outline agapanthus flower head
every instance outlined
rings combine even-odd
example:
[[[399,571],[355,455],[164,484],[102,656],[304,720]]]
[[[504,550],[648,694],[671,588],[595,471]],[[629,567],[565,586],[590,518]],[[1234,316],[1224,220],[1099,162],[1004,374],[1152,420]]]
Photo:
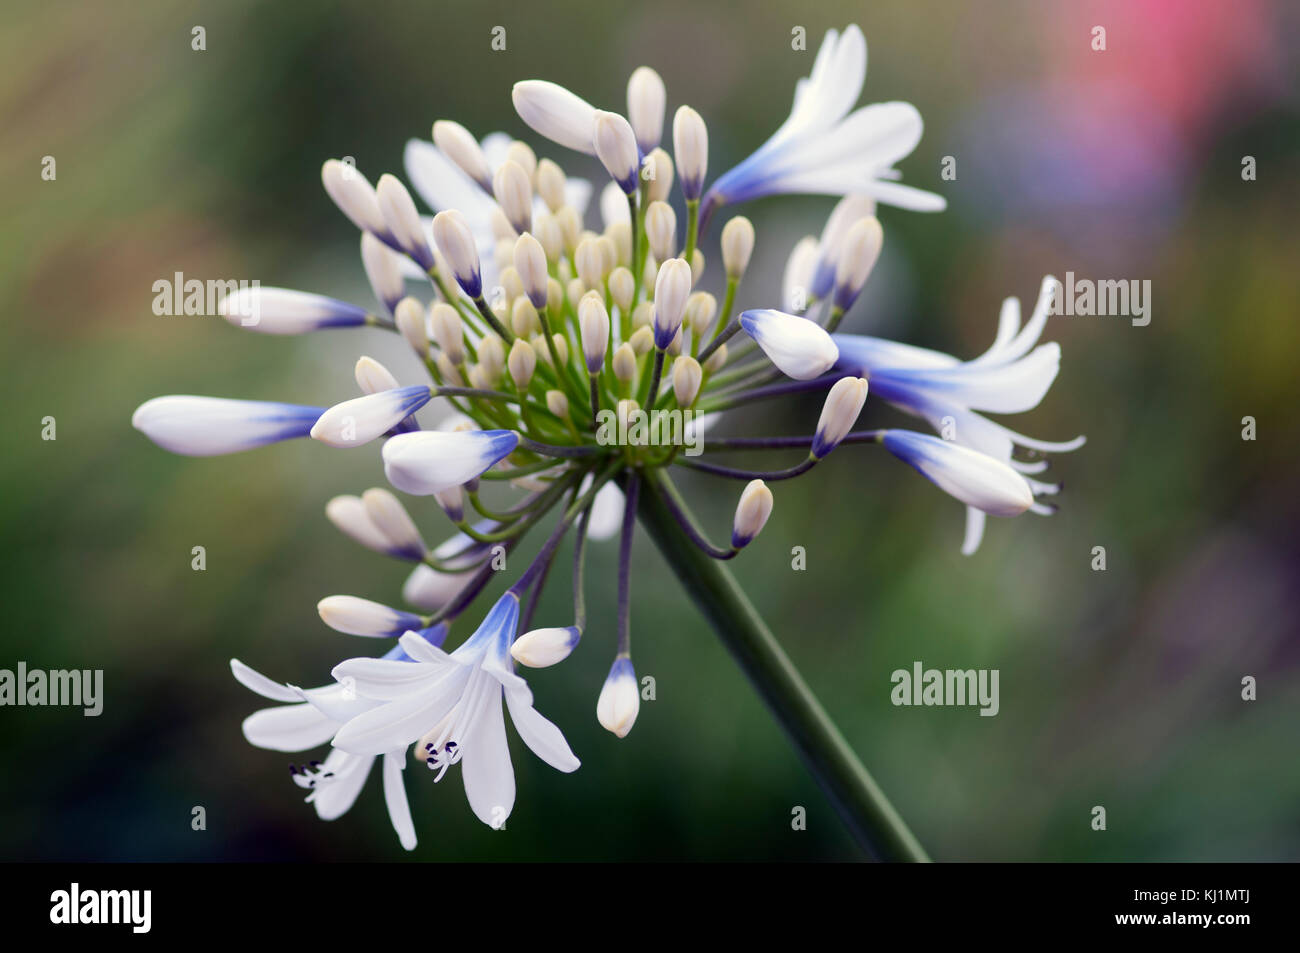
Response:
[[[397,176],[382,175],[374,187],[352,164],[329,159],[320,173],[328,196],[361,232],[360,255],[375,306],[279,288],[247,288],[224,301],[222,313],[234,327],[279,335],[347,327],[404,341],[423,376],[362,354],[349,370],[361,395],[327,406],[177,395],[145,401],[132,423],[159,446],[187,456],[229,453],[307,436],[313,453],[367,447],[379,455],[388,485],[331,498],[326,518],[362,548],[406,564],[396,594],[328,595],[316,607],[327,628],[393,644],[383,657],[347,658],[333,669],[335,683],[306,691],[271,681],[234,661],[235,678],[280,706],[250,716],[243,729],[252,744],[283,751],[333,750],[291,769],[322,817],[336,817],[353,803],[375,759],[382,756],[385,800],[402,845],[415,847],[403,769],[412,756],[438,779],[458,768],[474,816],[498,828],[514,807],[515,784],[502,705],[525,746],[566,774],[580,765],[559,727],[538,714],[517,666],[548,669],[594,641],[614,659],[603,685],[587,685],[599,725],[624,738],[639,717],[641,694],[632,652],[631,554],[638,518],[652,512],[695,557],[729,560],[763,544],[776,488],[856,446],[880,445],[968,507],[967,552],[982,531],[984,516],[1048,511],[1036,498],[1058,489],[1032,478],[1046,463],[1016,455],[1075,447],[1032,440],[981,415],[1030,411],[1044,397],[1059,368],[1059,346],[1038,344],[1047,316],[1044,299],[1022,329],[1014,298],[1005,305],[993,348],[971,362],[884,339],[835,333],[869,281],[885,238],[876,203],[935,210],[943,200],[897,184],[892,166],[914,148],[922,126],[915,108],[900,102],[854,109],[865,76],[866,43],[857,27],[828,34],[785,122],[759,151],[708,187],[709,128],[690,105],[677,107],[666,137],[667,87],[657,72],[642,66],[628,80],[626,118],[543,79],[517,82],[511,97],[523,123],[562,149],[546,156],[504,133],[479,134],[449,118],[433,122],[432,141],[410,140],[403,155],[407,178],[427,212]],[[781,192],[826,192],[841,197],[820,237],[799,241],[787,264],[782,301],[747,300],[757,238],[752,221],[733,216],[706,252],[699,221],[720,205]],[[714,436],[730,410],[807,393],[824,395],[801,435]],[[718,515],[719,545],[689,511],[673,478],[684,470],[742,483],[734,512]],[[540,598],[565,539],[573,539],[572,606],[557,617]],[[880,402],[924,418],[946,439],[896,429],[857,430],[859,418]],[[617,617],[588,621],[585,588],[596,577],[617,589]],[[586,212],[592,190],[563,149],[603,180],[599,220]],[[796,455],[779,467],[750,467],[728,457],[741,451]],[[517,547],[540,526],[550,530],[538,553],[518,568]],[[482,593],[496,578],[510,579],[508,590],[485,608]],[[588,546],[617,548],[588,568]],[[686,228],[679,233],[676,200],[687,206]]]

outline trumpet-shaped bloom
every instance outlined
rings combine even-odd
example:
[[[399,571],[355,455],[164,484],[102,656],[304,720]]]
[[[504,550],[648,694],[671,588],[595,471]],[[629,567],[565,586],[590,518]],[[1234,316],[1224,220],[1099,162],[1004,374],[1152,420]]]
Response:
[[[797,380],[808,380],[818,376],[832,367],[840,356],[835,341],[822,327],[808,320],[773,309],[757,309],[743,312],[740,319],[741,326],[759,346],[776,367],[788,376]]]
[[[722,205],[777,194],[795,193],[841,195],[860,192],[886,204],[921,211],[939,211],[946,207],[946,201],[938,195],[898,184],[892,166],[912,152],[921,137],[923,125],[919,112],[907,102],[889,102],[866,106],[850,113],[865,81],[867,56],[866,40],[855,24],[844,31],[828,30],[809,76],[797,82],[791,115],[755,153],[718,179],[705,196],[702,219]]]
[[[414,664],[375,659],[353,659],[336,666],[333,673],[337,680],[355,685],[358,694],[381,703],[346,722],[334,739],[335,747],[359,755],[383,753],[419,741],[418,754],[441,779],[452,765],[461,764],[467,799],[477,818],[498,829],[512,811],[516,786],[506,736],[502,704],[503,696],[517,733],[534,753],[561,772],[571,772],[581,766],[558,728],[533,709],[532,695],[523,679],[514,674],[509,650],[519,622],[519,599],[509,591],[492,608],[476,632],[450,655],[411,634],[402,635],[401,644],[415,660]]]
[[[133,413],[132,424],[157,445],[174,453],[191,456],[203,456],[233,453],[280,441],[307,436],[326,408],[272,402],[252,401],[185,395],[172,395],[150,399]]]
[[[276,682],[234,658],[230,664],[233,675],[242,685],[262,697],[285,704],[257,711],[243,721],[243,734],[251,744],[265,749],[288,752],[307,751],[327,743],[346,720],[378,704],[357,694],[349,682],[305,690]],[[322,820],[334,820],[348,811],[356,801],[376,758],[333,749],[323,762],[313,762],[306,768],[290,766],[296,784],[310,790],[307,799]],[[417,841],[401,776],[406,763],[404,748],[384,752],[383,787],[391,823],[404,849],[413,850]],[[447,634],[445,625],[421,633],[432,645],[439,645]],[[399,644],[383,657],[392,661],[410,661],[410,657]]]
[[[1036,346],[1048,318],[1055,278],[1045,278],[1035,310],[1022,328],[1019,301],[1009,297],[1003,304],[995,341],[984,354],[965,363],[948,354],[869,336],[832,335],[841,353],[835,369],[868,377],[872,393],[905,411],[926,419],[930,425],[956,442],[1005,463],[1025,475],[1045,469],[1045,461],[1025,462],[1013,458],[1016,448],[1045,452],[1069,452],[1084,444],[1083,436],[1059,443],[1033,439],[985,417],[979,412],[1022,413],[1037,407],[1059,372],[1060,346],[1054,342]],[[981,511],[969,510],[963,553],[974,553],[981,540],[985,522]],[[1059,487],[1026,477],[1026,481],[1035,495],[1051,495]],[[1051,512],[1051,508],[1035,502],[1031,508],[1038,513]]]
[[[412,495],[431,495],[465,483],[475,478],[512,452],[518,444],[518,435],[515,431],[493,430],[489,431],[439,432],[425,431],[399,435],[388,440],[382,451],[386,475],[392,485]]]

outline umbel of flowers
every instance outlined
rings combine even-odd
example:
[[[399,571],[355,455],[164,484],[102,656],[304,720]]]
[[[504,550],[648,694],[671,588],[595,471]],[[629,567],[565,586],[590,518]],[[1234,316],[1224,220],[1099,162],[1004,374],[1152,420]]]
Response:
[[[404,182],[387,173],[373,184],[352,166],[330,159],[321,170],[325,191],[360,231],[361,260],[376,300],[369,306],[278,288],[250,288],[227,297],[220,310],[237,328],[273,335],[367,327],[400,334],[428,371],[425,381],[401,380],[368,356],[354,367],[359,396],[332,407],[188,396],[161,396],[139,406],[132,423],[158,445],[181,455],[224,454],[303,437],[335,449],[378,447],[390,487],[331,499],[325,515],[357,544],[409,566],[400,609],[349,595],[330,595],[317,605],[322,621],[340,632],[381,641],[380,652],[340,662],[323,687],[304,689],[267,678],[236,659],[230,667],[242,685],[276,704],[248,716],[243,732],[254,746],[290,752],[330,751],[290,770],[323,820],[348,811],[378,759],[388,811],[403,847],[416,845],[403,775],[412,760],[440,780],[458,768],[474,815],[499,828],[514,806],[515,785],[504,715],[533,754],[563,773],[580,767],[561,730],[537,711],[518,667],[555,666],[586,640],[611,657],[608,678],[592,695],[598,723],[621,738],[633,728],[641,701],[631,652],[630,553],[640,493],[655,493],[691,544],[720,561],[734,558],[760,533],[773,508],[772,484],[806,474],[842,444],[878,444],[967,507],[966,553],[978,547],[986,517],[1050,511],[1039,499],[1058,489],[1034,478],[1047,464],[1016,452],[1074,449],[1028,438],[982,415],[1026,412],[1039,404],[1058,372],[1059,346],[1039,343],[1050,304],[1050,278],[1026,322],[1014,297],[1004,302],[991,348],[973,360],[836,330],[866,284],[884,242],[877,203],[923,211],[943,209],[941,197],[900,184],[894,165],[913,151],[923,128],[915,107],[897,102],[855,107],[866,75],[866,43],[856,26],[826,34],[809,75],[797,82],[792,112],[765,144],[706,189],[710,137],[703,117],[684,104],[667,120],[665,83],[646,66],[631,73],[624,113],[598,108],[558,85],[534,79],[516,84],[512,99],[522,122],[565,154],[591,155],[608,176],[598,195],[600,231],[589,208],[594,187],[520,141],[496,132],[481,140],[452,120],[435,121],[431,140],[407,143],[406,178],[435,215],[423,215]],[[708,221],[737,203],[794,192],[840,196],[822,234],[797,243],[786,268],[783,300],[740,312],[736,304],[757,238],[750,221],[737,215],[722,223],[714,267],[699,246]],[[809,434],[708,438],[705,451],[796,453],[796,463],[750,470],[682,452],[729,409],[824,391],[822,413]],[[677,467],[740,482],[729,539],[715,543],[688,512],[670,476]],[[583,601],[586,545],[618,536],[617,618],[589,621]],[[573,534],[572,616],[536,620],[538,599],[564,537]],[[507,555],[540,523],[549,526],[540,552],[491,606],[478,600]],[[853,429],[869,392],[944,433]],[[669,418],[681,424],[676,441],[635,439]],[[449,521],[453,536],[433,547],[425,540],[431,518]],[[416,415],[433,402],[444,408],[440,424],[428,428]],[[506,505],[483,498],[489,483],[513,491]]]

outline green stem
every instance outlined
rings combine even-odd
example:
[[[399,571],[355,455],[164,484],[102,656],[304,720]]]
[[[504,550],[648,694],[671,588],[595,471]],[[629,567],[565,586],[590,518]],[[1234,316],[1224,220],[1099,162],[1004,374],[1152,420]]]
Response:
[[[648,479],[640,496],[639,517],[677,576],[789,735],[800,755],[861,846],[883,861],[925,862],[930,858],[845,740],[726,567],[698,550],[682,532],[663,500],[656,479]]]

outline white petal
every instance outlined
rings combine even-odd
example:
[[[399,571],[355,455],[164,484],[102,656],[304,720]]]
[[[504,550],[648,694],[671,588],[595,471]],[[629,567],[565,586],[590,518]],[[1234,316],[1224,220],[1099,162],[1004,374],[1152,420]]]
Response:
[[[170,395],[149,400],[135,410],[131,424],[159,446],[174,453],[192,456],[203,456],[235,453],[283,440],[306,437],[325,408],[268,402],[235,400],[187,395]]]
[[[264,709],[254,713],[244,720],[242,727],[245,738],[254,746],[277,751],[302,751],[317,747],[329,741],[339,726],[311,706],[304,703]]]
[[[499,829],[512,811],[515,795],[515,782],[505,729],[500,690],[495,688],[487,692],[479,711],[475,712],[466,738],[461,763],[466,795],[472,810],[482,822]]]
[[[241,684],[258,695],[272,700],[292,703],[300,701],[298,694],[292,689],[263,675],[236,659],[231,659],[230,664],[233,675]]]
[[[450,668],[418,661],[414,662],[371,658],[356,658],[346,660],[335,666],[331,673],[338,682],[354,688],[355,693],[374,700],[387,701],[433,689],[456,669],[457,663],[448,660]]]
[[[340,728],[334,740],[335,746],[347,751],[375,755],[410,745],[446,716],[459,698],[469,674],[468,668],[459,667],[445,671],[443,677],[429,685],[356,717]],[[419,663],[393,663],[415,668]]]
[[[384,753],[383,782],[386,805],[392,825],[404,850],[413,850],[417,844],[416,835],[403,780],[403,772],[405,765],[405,751]]]
[[[337,819],[349,810],[355,802],[370,772],[374,759],[367,756],[358,756],[335,750],[331,752],[322,766],[322,770],[331,772],[333,776],[316,787],[311,801],[319,817],[326,821]]]
[[[561,730],[532,707],[531,694],[526,688],[522,691],[514,690],[506,691],[505,695],[512,722],[519,736],[537,756],[557,770],[567,773],[573,772],[580,766],[580,762],[573,753]]]

